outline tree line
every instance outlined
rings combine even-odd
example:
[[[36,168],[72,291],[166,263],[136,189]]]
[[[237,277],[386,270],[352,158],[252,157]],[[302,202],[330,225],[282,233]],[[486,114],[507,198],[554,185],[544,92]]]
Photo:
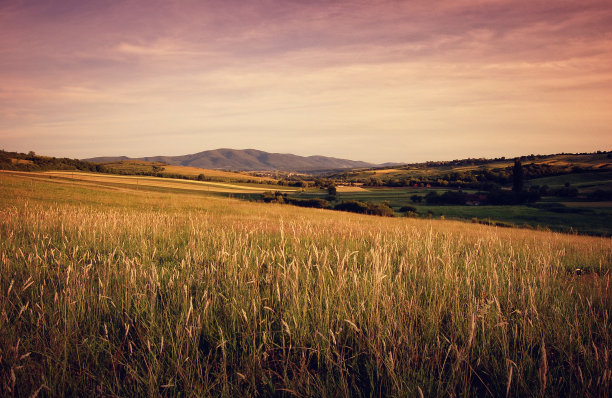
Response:
[[[104,172],[104,167],[101,165],[77,159],[49,157],[36,155],[32,150],[27,154],[15,152],[11,152],[0,150],[0,169],[6,170],[25,171],[71,170],[75,170],[95,172]]]
[[[364,214],[391,217],[395,215],[393,210],[388,203],[381,203],[365,202],[353,200],[348,200],[337,203],[333,203],[329,200],[318,198],[299,198],[291,197],[286,194],[279,192],[264,192],[261,197],[262,201],[269,203],[282,203],[303,207],[326,209]]]

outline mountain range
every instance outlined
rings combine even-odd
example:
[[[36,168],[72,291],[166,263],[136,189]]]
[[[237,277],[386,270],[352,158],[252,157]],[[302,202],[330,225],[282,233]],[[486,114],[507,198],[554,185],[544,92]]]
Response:
[[[125,156],[109,157],[97,157],[83,160],[94,162],[107,162],[125,160],[140,160],[166,163],[171,165],[195,167],[209,169],[217,169],[237,171],[251,171],[278,170],[300,172],[309,172],[327,170],[332,170],[375,167],[384,166],[365,162],[322,156],[300,156],[292,154],[270,153],[253,149],[238,150],[223,148],[222,149],[210,150],[182,156],[157,156],[137,158],[130,158]]]

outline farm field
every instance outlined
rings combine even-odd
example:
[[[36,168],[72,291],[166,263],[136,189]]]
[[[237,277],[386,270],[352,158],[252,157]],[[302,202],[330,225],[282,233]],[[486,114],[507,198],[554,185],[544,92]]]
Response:
[[[199,192],[210,192],[236,194],[261,193],[272,189],[290,192],[296,190],[295,188],[283,187],[279,187],[276,185],[260,184],[238,183],[229,183],[175,179],[144,176],[131,176],[65,171],[29,172],[20,172],[6,171],[2,173],[20,175],[25,178],[44,179],[51,179],[68,184],[79,184],[99,186],[104,185],[108,187],[121,188],[133,188],[145,190],[158,190],[171,192],[177,190]]]
[[[443,192],[447,189],[421,188],[369,188],[356,191],[343,192],[339,188],[337,196],[337,201],[354,200],[378,203],[387,202],[397,213],[402,206],[413,206],[421,216],[427,216],[428,213],[437,218],[441,217],[469,221],[475,218],[481,220],[494,220],[521,226],[550,228],[554,230],[608,236],[612,233],[612,209],[608,202],[589,202],[549,197],[543,198],[543,202],[530,205],[512,205],[494,206],[490,205],[476,206],[454,205],[429,205],[422,203],[418,204],[412,203],[410,196],[415,195],[423,196],[432,191]],[[325,198],[328,194],[323,190],[310,190],[303,192],[297,192],[291,195],[301,198]],[[477,192],[472,190],[462,190],[469,193]],[[610,187],[602,183],[599,187]]]
[[[552,188],[560,187],[569,182],[573,186],[579,188],[583,191],[589,192],[598,189],[604,189],[612,187],[612,172],[598,172],[596,173],[579,173],[559,176],[538,178],[527,181],[526,186],[537,185],[547,185]]]
[[[225,180],[233,182],[241,182],[256,181],[264,183],[276,183],[272,178],[260,177],[234,172],[229,172],[218,170],[214,170],[183,166],[176,166],[158,162],[127,160],[122,161],[104,162],[98,163],[115,172],[134,174],[143,173],[159,173],[163,176],[176,175],[191,177],[202,175],[207,178],[218,180]]]
[[[0,396],[52,395],[97,396],[254,396],[607,396],[611,386],[610,278],[612,267],[611,239],[488,226],[446,220],[379,217],[274,204],[252,203],[173,185],[142,187],[123,179],[116,182],[87,177],[71,182],[64,176],[0,173]]]

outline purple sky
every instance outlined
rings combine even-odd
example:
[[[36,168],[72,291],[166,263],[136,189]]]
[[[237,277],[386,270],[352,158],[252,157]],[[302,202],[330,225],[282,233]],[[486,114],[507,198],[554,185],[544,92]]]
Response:
[[[402,162],[612,149],[612,2],[608,0],[557,1],[492,0],[426,1],[204,1],[112,0],[0,1],[0,149],[82,158],[103,155],[179,155],[222,147],[249,148],[306,155],[317,154],[376,162],[395,161]]]

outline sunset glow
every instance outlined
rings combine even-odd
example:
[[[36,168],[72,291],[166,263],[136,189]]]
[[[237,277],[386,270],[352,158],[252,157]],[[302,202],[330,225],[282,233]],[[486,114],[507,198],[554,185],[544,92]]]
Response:
[[[70,157],[179,155],[223,147],[311,155],[315,154],[375,162],[403,162],[542,153],[612,150],[612,3],[608,0],[560,1],[487,0],[479,1],[199,1],[31,1],[5,1],[0,4],[0,145],[1,149]]]

